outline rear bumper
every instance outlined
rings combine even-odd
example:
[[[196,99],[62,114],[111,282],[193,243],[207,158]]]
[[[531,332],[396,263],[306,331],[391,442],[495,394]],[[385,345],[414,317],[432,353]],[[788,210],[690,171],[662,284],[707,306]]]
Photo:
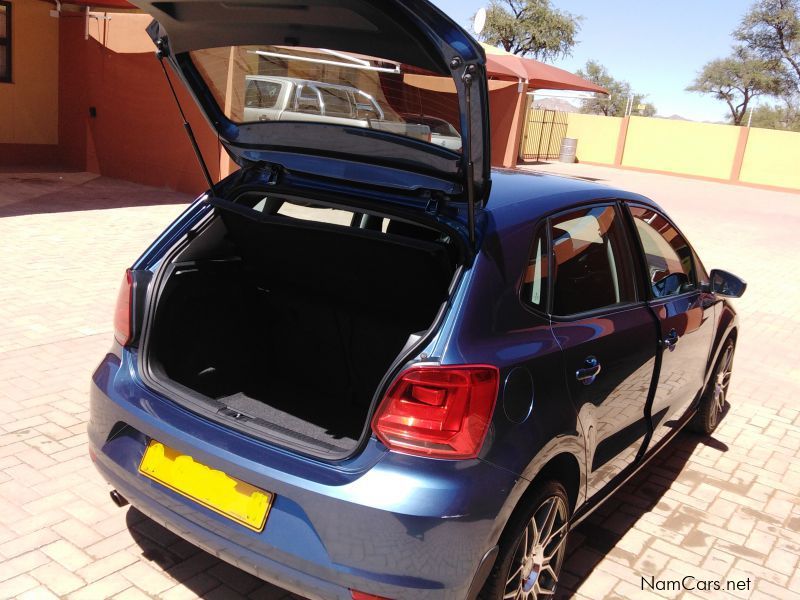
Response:
[[[187,540],[259,577],[310,598],[350,598],[348,587],[391,598],[464,599],[482,558],[495,543],[499,528],[497,520],[517,479],[513,474],[481,461],[445,461],[416,458],[389,452],[374,438],[358,457],[334,466],[294,455],[207,421],[144,388],[134,376],[135,355],[125,351],[122,363],[115,355],[108,355],[95,373],[91,393],[90,446],[102,476],[138,509]],[[210,466],[277,494],[263,533],[252,532],[138,474],[138,464],[148,439],[156,439]]]

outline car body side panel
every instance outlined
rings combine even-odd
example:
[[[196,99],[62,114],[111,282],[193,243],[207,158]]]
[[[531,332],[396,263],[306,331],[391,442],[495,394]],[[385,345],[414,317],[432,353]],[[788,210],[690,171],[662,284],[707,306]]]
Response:
[[[659,322],[661,340],[674,328],[678,337],[676,343],[668,349],[661,348],[661,365],[658,384],[651,411],[654,431],[649,444],[655,445],[671,431],[693,405],[704,385],[706,366],[714,331],[714,308],[704,301],[704,293],[699,291],[673,298],[661,299],[650,304]]]
[[[643,303],[629,307],[610,311],[601,315],[569,322],[553,323],[553,332],[563,350],[563,368],[570,396],[578,412],[579,420],[586,434],[588,495],[597,493],[616,476],[633,467],[650,428],[645,413],[649,393],[656,366],[657,339],[655,322],[648,308]],[[585,367],[588,357],[594,357],[602,368],[592,383],[585,385],[576,379],[576,371]]]

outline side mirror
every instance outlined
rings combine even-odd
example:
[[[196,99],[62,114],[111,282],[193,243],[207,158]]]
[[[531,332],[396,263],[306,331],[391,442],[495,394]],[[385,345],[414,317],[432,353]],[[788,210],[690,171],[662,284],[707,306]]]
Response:
[[[712,269],[710,273],[711,287],[711,291],[716,294],[721,296],[737,298],[742,296],[746,289],[747,284],[744,280],[726,271],[717,269]]]

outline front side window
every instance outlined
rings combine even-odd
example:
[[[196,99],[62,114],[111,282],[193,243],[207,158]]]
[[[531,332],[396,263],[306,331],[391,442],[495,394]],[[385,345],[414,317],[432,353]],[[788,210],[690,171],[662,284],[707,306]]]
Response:
[[[11,47],[11,3],[0,0],[0,82],[11,82],[12,78]]]
[[[665,217],[651,209],[633,206],[630,209],[645,256],[652,293],[655,299],[679,294],[696,289],[697,279],[692,250],[686,241]]]
[[[618,213],[613,205],[583,208],[552,218],[550,222],[554,277],[552,311],[555,315],[566,316],[636,300],[632,271],[623,248],[624,235]]]

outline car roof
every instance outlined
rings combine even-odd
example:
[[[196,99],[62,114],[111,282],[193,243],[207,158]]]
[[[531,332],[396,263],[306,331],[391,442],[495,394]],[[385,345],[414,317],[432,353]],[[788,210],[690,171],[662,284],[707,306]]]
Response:
[[[638,194],[601,184],[591,180],[574,177],[546,174],[523,169],[493,169],[491,174],[492,186],[486,209],[498,222],[505,221],[518,223],[535,219],[540,216],[593,200],[620,199],[634,200],[659,209],[658,205],[651,200]]]

